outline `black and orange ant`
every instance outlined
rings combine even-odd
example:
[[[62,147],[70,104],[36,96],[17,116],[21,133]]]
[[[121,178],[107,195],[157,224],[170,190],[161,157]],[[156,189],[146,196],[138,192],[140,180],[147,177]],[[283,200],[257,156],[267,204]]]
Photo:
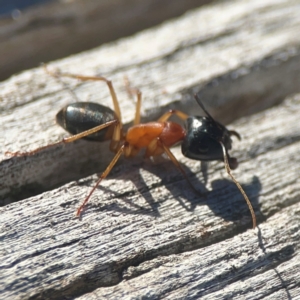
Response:
[[[221,124],[213,119],[207,111],[196,94],[194,97],[207,116],[190,116],[178,110],[171,110],[162,115],[157,121],[146,123],[140,123],[140,112],[142,96],[141,92],[137,89],[131,89],[137,98],[135,118],[131,127],[124,133],[119,103],[112,82],[104,77],[98,76],[85,76],[49,71],[45,66],[46,72],[55,77],[68,77],[86,81],[92,80],[105,82],[109,89],[113,103],[114,110],[100,104],[88,102],[78,102],[68,105],[58,112],[56,116],[56,122],[72,135],[58,142],[25,153],[17,152],[6,152],[13,156],[28,156],[55,145],[70,143],[82,138],[102,142],[110,139],[110,150],[116,154],[85,199],[77,210],[76,215],[79,217],[86,204],[95,190],[112,169],[122,154],[126,157],[131,157],[135,156],[143,149],[145,149],[145,157],[152,157],[159,156],[165,153],[184,176],[191,187],[197,192],[189,180],[184,170],[169,148],[180,142],[183,155],[189,158],[202,161],[207,161],[218,160],[224,161],[226,171],[232,179],[244,197],[251,213],[254,229],[256,226],[256,217],[251,203],[243,189],[231,173],[231,169],[235,169],[238,165],[237,159],[229,156],[228,152],[232,147],[232,143],[231,136],[235,136],[240,140],[240,135],[235,131],[231,131]],[[185,128],[174,122],[167,121],[173,115],[175,115],[185,122]]]

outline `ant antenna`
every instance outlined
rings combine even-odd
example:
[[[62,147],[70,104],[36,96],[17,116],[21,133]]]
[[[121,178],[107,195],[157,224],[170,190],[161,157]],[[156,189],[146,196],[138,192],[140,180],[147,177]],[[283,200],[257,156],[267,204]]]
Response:
[[[194,96],[196,100],[199,105],[209,118],[213,120],[215,123],[216,121],[214,119],[209,113],[204,106],[197,94],[194,95]]]
[[[256,218],[254,210],[252,205],[248,197],[242,187],[232,174],[231,171],[228,161],[227,149],[221,140],[217,141],[219,142],[222,148],[224,160],[225,168],[226,171],[238,188],[243,196],[247,204],[250,211],[252,217],[253,227],[254,229],[256,226]],[[197,102],[202,109],[211,120],[219,127],[222,126],[218,123],[214,119],[205,108],[203,104],[197,94],[194,95],[194,96]],[[240,141],[241,137],[237,132],[233,131],[228,131],[230,135],[235,135]]]
[[[252,205],[248,197],[243,189],[239,183],[231,173],[231,170],[229,166],[228,159],[225,146],[224,145],[220,140],[219,142],[222,147],[224,159],[225,168],[228,174],[236,185],[244,197],[245,200],[251,213],[253,224],[253,230],[256,226],[256,218],[254,210]]]

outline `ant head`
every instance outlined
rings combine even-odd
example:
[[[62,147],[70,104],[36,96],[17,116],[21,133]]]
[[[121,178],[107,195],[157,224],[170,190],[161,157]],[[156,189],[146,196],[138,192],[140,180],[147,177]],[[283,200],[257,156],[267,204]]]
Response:
[[[225,147],[228,158],[228,161],[231,169],[235,169],[238,165],[237,159],[229,157],[227,152],[231,149],[232,145],[231,135],[239,135],[235,132],[228,131],[226,127],[214,120],[210,114],[206,110],[199,98],[195,96],[196,100],[207,116],[191,116],[187,119],[185,124],[186,130],[186,135],[182,143],[182,151],[183,155],[189,158],[197,160],[211,161],[216,160],[224,160],[224,156],[221,144],[222,143]]]
[[[228,150],[230,150],[232,145],[231,136],[233,135],[240,139],[240,135],[235,131],[229,131],[225,126],[214,120],[210,114],[206,110],[199,98],[195,94],[195,99],[206,114],[206,116],[191,116],[186,119],[186,134],[182,144],[182,152],[186,157],[197,160],[222,160],[224,163],[226,171],[242,194],[248,206],[252,216],[253,228],[256,228],[256,217],[251,203],[248,197],[239,183],[231,173],[231,169],[237,168],[238,164],[237,159],[228,155]]]

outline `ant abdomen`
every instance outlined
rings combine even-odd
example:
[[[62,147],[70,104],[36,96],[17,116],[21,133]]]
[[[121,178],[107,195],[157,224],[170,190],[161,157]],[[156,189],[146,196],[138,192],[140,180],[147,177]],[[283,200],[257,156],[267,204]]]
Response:
[[[108,122],[116,119],[114,111],[108,107],[100,104],[88,102],[76,102],[66,106],[57,113],[56,118],[56,122],[63,128],[70,133],[74,135]],[[113,132],[112,127],[108,127],[85,137],[83,139],[98,141],[102,141],[109,140],[111,137]]]

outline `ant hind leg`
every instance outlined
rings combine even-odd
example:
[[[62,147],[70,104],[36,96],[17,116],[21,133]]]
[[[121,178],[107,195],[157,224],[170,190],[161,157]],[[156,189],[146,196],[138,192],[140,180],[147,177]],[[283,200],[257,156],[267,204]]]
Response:
[[[61,145],[73,142],[77,140],[85,137],[101,130],[107,127],[118,124],[118,120],[113,120],[103,124],[102,124],[93,128],[80,133],[63,139],[60,141],[44,146],[38,148],[31,151],[25,152],[19,152],[21,151],[13,152],[7,151],[6,150],[5,155],[9,155],[13,157],[18,156],[16,157],[29,156],[34,155],[39,152],[55,146]]]
[[[62,77],[67,77],[77,79],[83,81],[102,81],[106,83],[109,89],[113,101],[114,111],[120,123],[121,121],[121,113],[118,100],[112,82],[106,78],[102,76],[84,76],[75,74],[59,72],[59,71],[54,72],[49,70],[45,64],[44,66],[44,70],[45,68],[46,73],[57,78]]]

